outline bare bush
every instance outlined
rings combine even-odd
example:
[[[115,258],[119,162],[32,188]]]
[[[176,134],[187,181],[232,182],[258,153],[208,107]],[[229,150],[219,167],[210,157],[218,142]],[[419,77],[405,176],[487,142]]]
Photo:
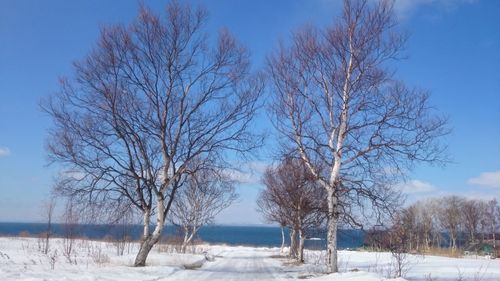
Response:
[[[53,270],[55,269],[55,265],[57,261],[58,255],[57,249],[49,252],[48,251],[47,255],[49,259],[49,263],[51,267],[52,271]]]
[[[103,251],[101,243],[96,243],[98,244],[93,245],[90,250],[89,255],[92,260],[95,264],[101,265],[102,264],[109,263],[110,259],[108,255]]]

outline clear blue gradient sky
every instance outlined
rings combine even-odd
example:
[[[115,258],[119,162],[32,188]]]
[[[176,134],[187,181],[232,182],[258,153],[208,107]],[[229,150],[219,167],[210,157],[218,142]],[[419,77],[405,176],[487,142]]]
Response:
[[[454,162],[445,168],[421,166],[412,173],[409,181],[401,186],[412,200],[426,197],[453,194],[482,198],[500,197],[500,1],[488,0],[396,0],[396,8],[402,28],[411,34],[407,47],[408,59],[399,62],[396,76],[404,80],[410,85],[429,90],[432,94],[432,103],[443,113],[449,116],[453,132],[447,139]],[[48,194],[57,169],[47,166],[44,142],[51,121],[39,110],[38,101],[58,89],[58,77],[72,74],[72,62],[83,58],[95,44],[101,25],[130,22],[137,13],[138,1],[64,0],[31,1],[23,0],[0,0],[0,221],[41,221],[40,203]],[[279,39],[286,40],[293,29],[305,24],[326,25],[333,21],[341,6],[340,0],[253,0],[241,1],[227,0],[191,1],[203,5],[210,13],[209,31],[214,32],[226,26],[252,51],[255,68],[262,68],[265,56],[277,45]],[[259,189],[259,173],[269,163],[272,138],[261,152],[262,160],[246,164],[255,172],[241,175],[244,183],[239,186],[240,200],[217,218],[217,223],[248,224],[263,223],[255,208],[255,199]],[[146,1],[147,5],[158,11],[164,8],[166,1]],[[257,128],[270,130],[265,117],[260,116]]]

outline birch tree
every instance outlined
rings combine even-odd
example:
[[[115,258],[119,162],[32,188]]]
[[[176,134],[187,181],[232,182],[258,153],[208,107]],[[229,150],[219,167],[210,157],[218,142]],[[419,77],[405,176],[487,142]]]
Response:
[[[322,196],[322,189],[316,183],[312,175],[300,160],[289,157],[286,157],[277,168],[268,168],[265,172],[263,178],[263,183],[267,188],[261,192],[258,202],[262,212],[270,214],[268,217],[277,219],[274,221],[287,225],[290,229],[290,257],[295,258],[300,262],[304,262],[304,246],[305,240],[310,231],[320,227],[324,218],[324,197]]]
[[[464,221],[464,227],[467,232],[469,240],[469,243],[473,243],[476,241],[477,237],[476,237],[480,223],[481,219],[484,215],[484,212],[486,208],[486,204],[479,200],[470,199],[463,202],[462,210]]]
[[[462,210],[464,203],[464,199],[460,197],[456,196],[449,196],[439,200],[438,215],[438,219],[443,229],[445,230],[449,237],[449,245],[450,249],[454,252],[457,248],[457,239],[460,232],[463,228],[464,223],[464,219]]]
[[[415,204],[418,210],[419,228],[420,238],[423,245],[423,250],[425,251],[429,250],[432,243],[432,237],[439,231],[435,227],[435,221],[434,216],[435,204],[431,201],[427,201],[423,202],[418,202]],[[439,235],[439,233],[436,234]]]
[[[183,234],[183,242],[181,248],[181,252],[185,253],[186,248],[197,234],[202,226],[212,223],[216,215],[226,208],[238,198],[234,185],[228,178],[228,177],[220,172],[207,170],[201,170],[196,173],[189,175],[185,182],[181,185],[176,196],[176,200],[173,201],[170,215],[172,223],[180,228]]]
[[[285,229],[288,225],[288,218],[287,212],[284,205],[276,204],[275,200],[276,196],[272,193],[276,190],[267,188],[260,192],[257,201],[257,211],[261,213],[264,217],[267,222],[272,223],[276,223],[280,225],[281,235],[281,242],[280,253],[284,253],[285,241]],[[296,245],[296,238],[294,241],[294,237],[291,233],[290,238],[291,244]],[[290,246],[291,253],[294,247]]]
[[[207,16],[205,10],[192,8],[176,2],[171,2],[160,16],[143,6],[137,18],[128,26],[120,25],[104,27],[97,44],[86,58],[76,63],[74,76],[61,79],[60,91],[43,102],[42,107],[52,118],[54,125],[49,132],[48,147],[50,160],[80,176],[65,178],[58,188],[59,194],[68,195],[110,210],[117,206],[131,204],[141,213],[143,220],[143,232],[139,251],[134,262],[135,266],[144,266],[149,252],[158,241],[164,228],[166,218],[175,197],[178,182],[191,173],[212,167],[222,168],[228,166],[227,155],[247,154],[262,143],[260,137],[248,129],[258,105],[258,100],[263,88],[261,76],[250,74],[249,54],[228,31],[222,30],[215,40],[211,40],[205,30]]]
[[[496,234],[498,227],[498,222],[499,218],[498,217],[500,213],[500,208],[496,199],[496,198],[493,199],[488,201],[487,203],[485,215],[486,228],[490,237],[491,233],[493,249],[494,253],[496,253]]]
[[[279,132],[281,142],[297,150],[303,162],[325,190],[328,204],[327,248],[328,272],[337,272],[337,230],[339,222],[343,221],[360,226],[360,220],[368,210],[377,217],[391,210],[398,195],[390,187],[418,162],[440,162],[444,148],[439,141],[439,137],[446,134],[445,119],[438,116],[430,105],[428,92],[410,88],[394,77],[394,63],[403,56],[401,52],[406,37],[398,31],[391,1],[345,0],[341,15],[333,25],[325,29],[307,27],[294,33],[288,45],[283,44],[268,58],[268,71],[273,83],[274,102],[271,108],[275,126]]]

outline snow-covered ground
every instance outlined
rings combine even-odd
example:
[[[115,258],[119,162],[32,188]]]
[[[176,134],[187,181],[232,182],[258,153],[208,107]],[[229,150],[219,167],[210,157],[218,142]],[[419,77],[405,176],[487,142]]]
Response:
[[[383,279],[393,274],[394,268],[390,253],[381,253],[350,251],[340,251],[339,269],[344,273],[328,275],[320,274],[323,269],[324,252],[314,251],[307,251],[306,256],[307,264],[297,265],[279,257],[279,248],[261,248],[208,245],[197,246],[193,254],[182,254],[172,253],[163,247],[158,247],[153,250],[148,259],[148,266],[140,268],[132,267],[138,244],[133,244],[125,250],[125,255],[119,257],[114,243],[83,240],[75,240],[73,247],[73,253],[69,260],[64,254],[64,241],[60,239],[51,239],[51,251],[46,255],[40,252],[40,240],[33,238],[0,238],[0,280],[186,280],[190,281],[201,280],[288,280],[292,279],[368,281],[393,280],[404,280],[406,279]],[[406,280],[453,280],[487,281],[500,280],[500,260],[493,260],[482,258],[463,258],[459,259],[429,256],[409,256],[407,267]]]

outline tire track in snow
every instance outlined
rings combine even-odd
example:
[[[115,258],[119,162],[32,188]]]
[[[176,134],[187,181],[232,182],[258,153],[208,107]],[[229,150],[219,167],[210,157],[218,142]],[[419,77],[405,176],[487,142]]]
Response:
[[[268,251],[262,252],[257,249],[243,248],[235,248],[237,249],[224,251],[217,256],[214,262],[206,262],[201,268],[194,270],[185,270],[179,271],[161,280],[186,280],[190,281],[201,280],[220,280],[224,281],[241,280],[257,280],[261,281],[274,280],[278,280],[277,276],[281,271],[279,262],[271,258]]]

